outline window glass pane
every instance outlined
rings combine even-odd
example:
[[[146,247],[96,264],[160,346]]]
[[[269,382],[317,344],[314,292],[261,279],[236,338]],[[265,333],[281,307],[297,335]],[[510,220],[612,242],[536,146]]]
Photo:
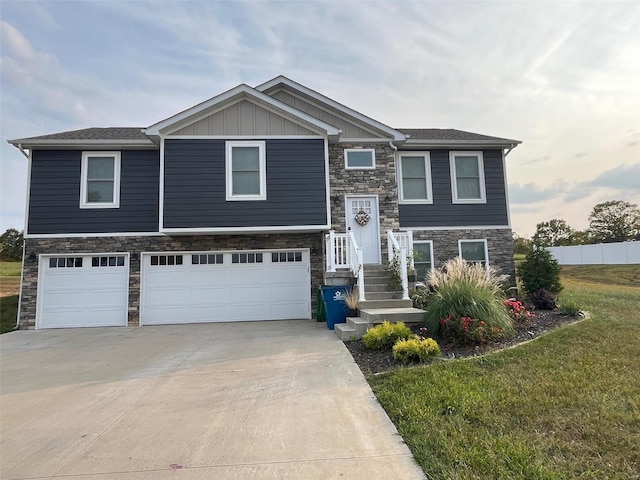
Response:
[[[151,259],[151,265],[158,265],[158,256],[152,256]]]
[[[113,181],[87,181],[87,202],[91,203],[102,202],[113,202],[113,195],[114,185]]]
[[[168,265],[175,265],[175,256],[171,255],[167,257],[168,259]]]
[[[347,151],[347,166],[352,167],[373,167],[374,163],[373,152],[369,151]]]
[[[213,254],[209,255],[208,255],[207,259],[207,263],[210,264],[215,264],[216,262],[215,255]]]
[[[403,199],[408,200],[414,200],[418,199],[427,200],[427,188],[425,179],[415,179],[403,179]]]
[[[232,254],[232,263],[237,264],[235,263],[239,263],[239,254]]]
[[[295,252],[295,261],[297,262],[301,262],[302,260],[302,252]]]
[[[57,259],[55,258],[50,258],[49,263],[49,267],[52,268],[56,268],[57,266]]]
[[[217,265],[218,264],[223,264],[223,255],[221,254],[216,254],[215,256]]]
[[[160,265],[166,265],[167,263],[167,257],[163,255],[164,256],[159,256]]]
[[[274,253],[276,252],[272,253],[272,261],[273,263],[277,263],[279,258],[279,257],[278,253]]]
[[[235,172],[240,171],[252,171],[256,172],[259,171],[259,147],[232,147],[232,162],[233,166],[232,170]]]
[[[117,266],[124,266],[124,256],[118,256],[117,259]]]
[[[109,257],[109,266],[115,266],[116,264],[116,258],[115,256],[113,257]]]
[[[98,267],[99,265],[99,257],[92,257],[92,267]]]
[[[259,254],[256,254],[256,263],[262,263],[263,261],[263,255],[261,253],[257,253]]]
[[[457,177],[479,177],[479,171],[478,158],[475,156],[455,156],[456,173]]]
[[[199,255],[192,255],[192,264],[196,265],[199,264]]]
[[[415,157],[410,157],[402,156],[402,170],[403,178],[409,178],[414,177],[423,178],[426,176],[425,171],[425,160],[423,156]]]
[[[234,195],[260,195],[260,174],[257,172],[234,172],[232,179],[232,191]]]
[[[87,178],[90,180],[102,179],[103,180],[108,179],[113,181],[114,175],[114,157],[88,157],[88,165]]]
[[[66,261],[66,266],[69,267],[73,267],[74,265],[74,258],[67,258]]]
[[[182,255],[178,255],[175,257],[175,261],[176,265],[182,265],[183,263],[183,257]]]
[[[477,199],[481,198],[479,178],[459,178],[456,180],[457,184],[457,188],[458,198],[463,199]]]
[[[423,281],[431,270],[432,263],[431,254],[430,244],[426,243],[413,243],[414,255],[414,263],[416,270],[417,274],[417,278],[419,281]]]
[[[66,262],[65,258],[58,258],[58,267],[65,267]]]
[[[106,257],[100,257],[100,266],[107,266],[108,258]]]
[[[486,262],[485,253],[484,242],[461,242],[461,249],[462,257],[465,261],[472,262]]]

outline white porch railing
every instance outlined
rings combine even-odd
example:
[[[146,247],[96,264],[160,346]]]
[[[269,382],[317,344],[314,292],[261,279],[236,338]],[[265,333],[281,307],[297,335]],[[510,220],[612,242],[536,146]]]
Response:
[[[358,287],[359,299],[362,301],[366,300],[365,296],[364,281],[364,266],[362,249],[358,245],[353,232],[349,232],[344,234],[330,230],[328,235],[326,235],[326,267],[328,272],[335,272],[339,269],[347,269],[351,271],[354,277],[358,279],[357,283]]]
[[[408,266],[409,270],[414,270],[415,268],[413,250],[413,231],[408,231],[406,232],[393,232],[393,234],[400,247],[406,249],[406,254]]]
[[[389,230],[387,232],[388,260],[390,264],[397,256],[400,269],[398,273],[401,279],[402,291],[402,299],[409,299],[408,290],[408,280],[407,275],[408,271],[407,264],[407,246],[401,246],[396,237],[393,231]],[[408,237],[406,239],[406,244],[410,243]]]

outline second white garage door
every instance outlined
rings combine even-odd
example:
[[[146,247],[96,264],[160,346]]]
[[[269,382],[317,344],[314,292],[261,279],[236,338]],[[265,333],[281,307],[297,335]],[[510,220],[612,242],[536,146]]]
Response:
[[[264,251],[148,253],[142,256],[141,325],[163,324],[270,320],[311,318],[310,295],[310,266],[308,250],[270,250]]]

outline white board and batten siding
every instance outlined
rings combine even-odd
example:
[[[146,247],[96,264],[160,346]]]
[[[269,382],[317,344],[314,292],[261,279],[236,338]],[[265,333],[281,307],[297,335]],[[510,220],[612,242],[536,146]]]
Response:
[[[99,254],[72,254],[40,255],[36,315],[36,329],[112,326],[127,326],[129,267],[129,253],[101,253]]]
[[[548,250],[560,265],[586,265],[609,264],[640,264],[640,242],[635,241],[631,242],[622,242],[602,244],[571,246],[555,247],[548,247]]]
[[[182,252],[146,253],[142,254],[141,312],[141,325],[299,319],[311,319],[310,254],[308,249],[284,250],[205,252]]]

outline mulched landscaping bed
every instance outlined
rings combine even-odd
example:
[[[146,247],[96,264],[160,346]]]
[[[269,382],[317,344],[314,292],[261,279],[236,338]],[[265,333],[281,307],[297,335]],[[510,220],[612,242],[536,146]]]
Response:
[[[510,339],[478,346],[466,346],[444,345],[441,339],[436,338],[442,349],[442,354],[440,358],[444,360],[482,355],[494,351],[514,346],[536,338],[562,325],[574,322],[583,318],[582,316],[568,316],[555,311],[538,310],[528,326],[516,331],[516,336]],[[366,348],[361,340],[344,342],[347,348],[364,375],[378,374],[404,365],[392,358],[391,350],[371,350]],[[421,334],[420,329],[421,325],[410,326],[415,333]]]

